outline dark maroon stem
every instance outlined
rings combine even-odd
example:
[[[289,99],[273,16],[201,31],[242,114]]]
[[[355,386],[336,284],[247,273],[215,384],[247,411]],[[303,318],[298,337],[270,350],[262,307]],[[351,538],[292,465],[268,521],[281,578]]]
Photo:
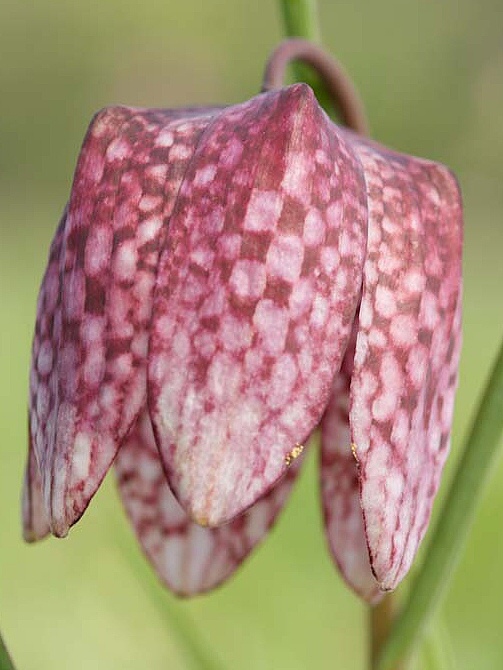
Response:
[[[276,48],[270,57],[265,70],[262,91],[265,92],[283,87],[286,68],[291,61],[303,61],[315,69],[321,77],[335,106],[339,110],[344,124],[351,129],[361,135],[368,136],[369,132],[368,124],[362,101],[353,83],[340,64],[320,47],[310,41],[298,38],[292,38],[284,41]]]

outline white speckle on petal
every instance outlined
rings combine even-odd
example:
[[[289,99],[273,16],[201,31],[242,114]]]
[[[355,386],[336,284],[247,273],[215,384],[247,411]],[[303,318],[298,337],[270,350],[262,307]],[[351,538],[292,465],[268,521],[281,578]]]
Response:
[[[72,456],[72,466],[74,477],[78,480],[84,480],[88,475],[90,466],[91,452],[91,447],[92,443],[89,435],[80,431],[75,438]]]
[[[258,299],[262,294],[266,285],[266,270],[264,264],[257,261],[243,259],[236,262],[229,280],[229,285],[232,291],[241,299]]]
[[[265,299],[259,302],[255,310],[253,318],[253,322],[259,333],[263,339],[263,348],[271,355],[276,355],[283,351],[288,330],[289,322],[288,312],[284,309],[276,305],[273,300]]]
[[[114,270],[118,279],[124,281],[133,281],[135,273],[137,261],[137,252],[134,242],[130,241],[131,242],[124,242],[117,251],[114,264]]]
[[[380,315],[386,318],[392,317],[396,311],[396,301],[394,293],[389,289],[383,286],[377,286],[375,297],[375,306]]]
[[[301,272],[304,255],[304,247],[300,238],[292,235],[283,235],[274,239],[269,248],[266,259],[267,271],[268,275],[282,279],[294,283],[299,277]]]
[[[322,244],[325,237],[325,223],[320,213],[317,209],[311,209],[308,213],[305,220],[304,225],[303,238],[306,245],[311,246],[316,246]]]
[[[279,217],[282,206],[281,194],[276,191],[263,191],[256,189],[252,192],[243,224],[244,230],[255,231],[270,230]]]
[[[205,165],[202,169],[197,170],[196,174],[194,178],[194,186],[199,187],[204,187],[208,185],[214,178],[217,170],[217,164],[209,164]]]

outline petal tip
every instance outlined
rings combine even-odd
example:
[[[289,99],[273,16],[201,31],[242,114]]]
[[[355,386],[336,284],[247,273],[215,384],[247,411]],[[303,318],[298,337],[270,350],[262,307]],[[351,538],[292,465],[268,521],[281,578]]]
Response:
[[[23,527],[22,535],[23,541],[29,544],[33,544],[47,537],[49,533],[47,531],[39,532],[31,528]]]
[[[211,525],[208,516],[204,515],[200,515],[200,516],[195,515],[191,518],[195,523],[202,527],[210,527]]]
[[[191,499],[185,500],[182,506],[188,517],[191,521],[201,527],[210,529],[219,527],[228,522],[241,512],[234,509],[228,511],[227,507],[223,508],[219,505],[217,506],[211,498],[207,498],[203,503],[198,499]],[[212,505],[216,506],[213,509]]]
[[[50,531],[52,535],[58,538],[63,538],[67,537],[71,525],[66,518],[55,518],[53,517],[50,522]]]

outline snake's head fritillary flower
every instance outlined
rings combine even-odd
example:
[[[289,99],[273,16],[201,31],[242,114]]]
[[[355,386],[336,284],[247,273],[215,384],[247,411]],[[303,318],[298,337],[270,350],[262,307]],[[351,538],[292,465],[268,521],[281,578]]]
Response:
[[[243,104],[217,109],[155,110],[114,107],[103,110],[92,120],[79,157],[70,198],[55,236],[39,296],[30,385],[30,444],[23,503],[25,539],[39,539],[49,532],[62,537],[80,517],[114,461],[121,495],[141,544],[162,579],[177,593],[191,594],[210,589],[228,576],[270,528],[289,493],[308,437],[320,426],[322,502],[330,548],[347,582],[371,603],[403,579],[424,534],[448,449],[460,345],[461,207],[456,181],[444,166],[390,151],[332,123],[304,83],[263,93]]]

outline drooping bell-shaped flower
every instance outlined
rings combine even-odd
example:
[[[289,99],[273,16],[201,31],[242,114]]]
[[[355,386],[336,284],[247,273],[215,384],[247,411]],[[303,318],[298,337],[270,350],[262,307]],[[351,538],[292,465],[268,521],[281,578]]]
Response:
[[[404,578],[424,534],[448,449],[460,346],[461,206],[456,180],[444,166],[393,152],[331,122],[305,83],[265,92],[240,105],[214,109],[152,110],[114,107],[103,110],[92,120],[79,157],[70,199],[55,236],[39,297],[30,386],[30,443],[23,501],[25,539],[36,540],[50,532],[62,537],[81,516],[114,460],[123,502],[142,545],[161,578],[178,594],[206,591],[225,579],[267,532],[289,494],[306,440],[321,426],[321,483],[323,507],[330,548],[347,582],[371,603]],[[294,47],[317,57],[314,47],[295,41]]]

